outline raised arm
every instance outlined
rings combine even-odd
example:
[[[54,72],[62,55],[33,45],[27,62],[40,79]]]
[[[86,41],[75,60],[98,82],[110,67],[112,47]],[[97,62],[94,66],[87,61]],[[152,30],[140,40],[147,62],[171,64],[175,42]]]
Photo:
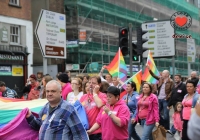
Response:
[[[150,68],[148,64],[147,63],[146,66],[148,68],[149,72],[155,79],[159,80],[161,78],[157,76],[150,70]]]

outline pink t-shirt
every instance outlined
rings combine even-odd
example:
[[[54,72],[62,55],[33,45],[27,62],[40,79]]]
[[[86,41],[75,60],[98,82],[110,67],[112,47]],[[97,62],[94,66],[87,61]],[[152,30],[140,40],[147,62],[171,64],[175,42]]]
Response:
[[[2,96],[2,92],[0,92],[0,96]]]
[[[149,97],[148,97],[144,99],[142,98],[138,101],[138,105],[139,109],[138,116],[140,119],[146,119],[146,118],[148,114],[149,101]]]
[[[192,101],[193,99],[192,98],[188,100],[184,98],[182,102],[183,108],[183,119],[185,120],[189,120],[191,115]]]
[[[89,93],[85,94],[81,97],[80,101],[85,108],[89,123],[89,128],[91,128],[96,121],[97,116],[100,111],[101,108],[99,108],[97,107],[95,102],[94,101],[93,95]],[[98,92],[98,97],[100,98],[104,105],[105,104],[106,104],[107,99],[106,94],[100,92],[99,94]],[[94,134],[101,133],[101,128],[98,129],[91,134]]]
[[[174,124],[174,128],[179,131],[182,131],[183,127],[183,121],[182,121],[180,116],[180,112],[175,112],[172,116]]]
[[[71,84],[70,83],[66,83],[62,88],[62,97],[65,101],[67,99],[67,95],[71,92],[72,92]]]
[[[115,124],[107,113],[102,109],[101,110],[97,117],[96,121],[102,128],[102,139],[105,140],[127,140],[128,138],[128,123],[130,119],[130,114],[129,109],[125,103],[124,100],[120,99],[115,105],[111,106],[107,105],[108,109],[109,107],[110,109],[114,115],[120,119],[121,125],[120,127]]]

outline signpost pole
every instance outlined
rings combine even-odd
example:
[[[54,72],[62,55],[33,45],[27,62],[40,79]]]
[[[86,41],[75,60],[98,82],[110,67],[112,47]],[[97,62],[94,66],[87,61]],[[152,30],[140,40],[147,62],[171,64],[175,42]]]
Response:
[[[43,74],[47,74],[47,58],[43,57]]]
[[[175,70],[175,59],[173,55],[172,60],[172,72],[173,78],[174,80]]]

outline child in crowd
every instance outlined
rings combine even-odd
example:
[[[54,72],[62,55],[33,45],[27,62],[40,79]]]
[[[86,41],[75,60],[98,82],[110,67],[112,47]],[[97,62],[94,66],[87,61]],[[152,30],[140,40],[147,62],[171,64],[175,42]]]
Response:
[[[177,102],[176,106],[175,107],[175,111],[173,115],[172,116],[174,124],[174,128],[178,131],[179,136],[181,137],[181,135],[183,127],[183,121],[181,119],[181,115],[180,117],[182,110],[182,103],[181,102]]]

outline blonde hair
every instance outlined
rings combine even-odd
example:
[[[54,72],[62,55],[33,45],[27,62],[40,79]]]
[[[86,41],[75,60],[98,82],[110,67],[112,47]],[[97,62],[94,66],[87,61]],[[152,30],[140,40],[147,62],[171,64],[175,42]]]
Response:
[[[80,93],[82,90],[82,80],[81,79],[76,77],[77,78],[73,78],[72,81],[75,80],[79,83],[77,84],[80,85],[79,90]]]

